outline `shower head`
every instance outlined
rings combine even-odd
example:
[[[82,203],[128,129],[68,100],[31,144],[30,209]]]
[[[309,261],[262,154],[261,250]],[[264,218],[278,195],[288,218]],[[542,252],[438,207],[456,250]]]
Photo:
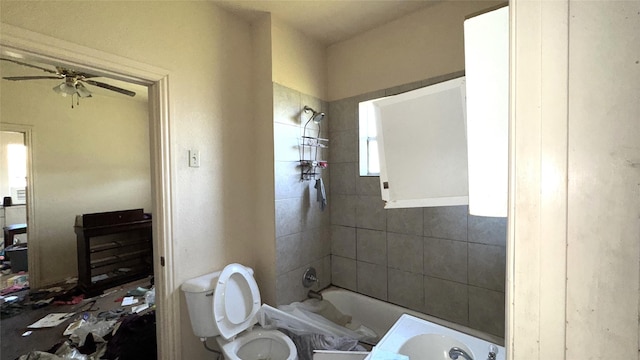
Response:
[[[305,106],[303,110],[306,112],[311,112],[312,114],[309,120],[313,121],[314,123],[318,124],[322,121],[325,116],[325,113],[323,112],[318,112],[308,106]]]

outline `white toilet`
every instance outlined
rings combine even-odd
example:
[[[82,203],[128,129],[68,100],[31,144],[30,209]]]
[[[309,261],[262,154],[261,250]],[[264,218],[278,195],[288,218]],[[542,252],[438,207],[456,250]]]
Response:
[[[257,315],[261,305],[260,292],[253,276],[253,270],[240,264],[229,264],[221,271],[200,276],[187,281],[181,286],[186,298],[189,315],[194,333],[204,341],[209,337],[215,337],[225,358],[229,360],[257,360],[261,359],[282,360],[297,360],[297,350],[292,340],[283,333],[276,330],[267,330],[255,325],[258,319]]]

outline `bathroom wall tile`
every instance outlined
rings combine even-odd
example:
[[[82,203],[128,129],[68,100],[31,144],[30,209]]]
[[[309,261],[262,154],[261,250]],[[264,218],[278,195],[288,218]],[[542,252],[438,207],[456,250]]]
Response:
[[[307,184],[300,179],[301,174],[300,172],[299,161],[275,161],[275,199],[278,200],[304,196],[305,190],[306,190]]]
[[[328,199],[331,213],[331,224],[355,227],[356,223],[356,211],[357,197],[354,195],[332,195],[330,199]]]
[[[388,267],[359,261],[357,263],[357,292],[382,300],[387,300],[387,268]]]
[[[387,214],[387,231],[404,234],[417,235],[423,235],[423,225],[424,219],[423,212],[423,208],[410,208],[406,209],[391,209],[385,210]]]
[[[358,128],[357,110],[358,102],[352,97],[329,102],[329,111],[331,114],[331,121],[329,125],[330,133],[346,130],[353,130]]]
[[[320,259],[330,254],[331,250],[330,228],[326,227],[313,228],[315,229],[305,230],[302,233],[302,263],[308,263]]]
[[[357,260],[376,264],[380,265],[387,266],[387,249],[386,232],[382,231],[363,229],[357,229],[356,235],[357,251]]]
[[[422,80],[410,83],[401,85],[390,88],[385,90],[385,96],[397,95],[398,94],[424,87]]]
[[[301,95],[299,92],[276,83],[273,83],[273,93],[274,101],[273,99],[274,111],[274,120],[276,123],[296,125],[300,125],[299,117],[302,110],[301,99]]]
[[[331,271],[332,271],[331,264],[331,256],[329,255],[324,257],[319,261],[320,265],[318,265],[319,277],[319,288],[324,289],[332,284]],[[324,271],[321,272],[319,271],[321,265]]]
[[[446,239],[467,241],[467,228],[468,206],[447,206],[445,207],[436,207],[424,208],[424,235],[426,236]]]
[[[424,245],[424,274],[432,277],[464,283],[467,283],[467,242],[433,238],[426,237]]]
[[[357,281],[356,260],[346,258],[332,255],[331,260],[331,270],[332,283],[337,286],[345,288],[353,291],[357,291]]]
[[[425,311],[428,314],[463,325],[469,325],[469,299],[468,286],[458,283],[440,279],[424,276],[424,283]]]
[[[276,270],[277,276],[293,270],[301,266],[303,262],[302,255],[303,252],[302,233],[296,233],[289,235],[283,236],[276,238]]]
[[[406,272],[394,269],[388,269],[388,300],[393,303],[417,311],[424,312],[424,297],[423,276],[422,274]]]
[[[348,227],[336,225],[331,225],[331,254],[352,259],[356,259],[356,229],[353,227]]]
[[[500,337],[504,337],[505,325],[505,293],[503,292],[489,290],[470,286],[468,290],[469,292],[469,326],[475,329],[489,333]]]
[[[276,200],[275,203],[276,231],[276,237],[302,232],[302,220],[299,215],[302,207],[302,198],[292,198],[290,199]]]
[[[287,272],[276,277],[276,306],[279,305],[289,304],[296,301],[299,301],[306,298],[306,290],[303,286],[301,281],[304,270],[301,268],[297,268],[297,269]]]
[[[331,164],[331,181],[332,185],[331,190],[331,194],[336,194],[351,195],[356,193],[355,186],[356,188],[357,167],[357,163],[353,162],[351,163],[339,163]]]
[[[300,146],[300,137],[301,133],[298,126],[276,123],[274,126],[274,157],[275,161],[294,161],[299,162],[301,155]]]
[[[407,235],[392,233],[387,233],[387,255],[388,267],[391,268],[416,273],[422,273],[423,269],[423,262],[424,254],[423,237],[412,235]]]
[[[379,230],[386,230],[386,212],[384,208],[384,203],[379,196],[358,195],[357,199],[356,216],[356,227]]]
[[[436,76],[422,81],[422,86],[428,86],[453,79],[458,78],[465,75],[465,71],[464,70],[460,70],[452,73]]]
[[[352,130],[335,131],[330,134],[329,145],[330,146],[329,161],[330,165],[339,162],[358,162],[358,132],[354,129]]]
[[[317,193],[318,191],[315,187],[317,181],[304,181],[305,189],[302,195],[302,204],[301,211],[299,215],[302,220],[302,228],[305,230],[311,229],[323,226],[329,226],[330,222],[330,212],[329,197],[327,193],[327,205],[323,210],[320,205],[322,204],[317,200]],[[325,192],[327,190],[325,186]]]
[[[356,193],[359,195],[370,195],[374,196],[381,197],[380,182],[380,176],[357,176],[356,181]],[[356,168],[356,171],[359,171],[359,168]]]
[[[507,230],[507,218],[469,216],[469,230],[468,241],[493,245],[506,246]]]
[[[468,264],[469,276],[468,281],[470,285],[498,291],[504,291],[505,287],[506,251],[505,247],[472,243],[468,244],[469,257]]]
[[[384,97],[385,95],[385,91],[386,90],[382,89],[381,90],[377,90],[370,92],[354,96],[355,101],[359,104],[361,102],[372,100]]]

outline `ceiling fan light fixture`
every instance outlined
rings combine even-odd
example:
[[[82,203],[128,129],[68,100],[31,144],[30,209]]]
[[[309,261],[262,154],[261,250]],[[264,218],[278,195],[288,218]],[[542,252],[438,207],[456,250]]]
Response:
[[[76,85],[76,90],[78,94],[79,97],[83,98],[92,97],[92,96],[91,92],[81,83],[79,81]]]
[[[72,95],[76,93],[77,91],[74,85],[67,82],[63,82],[63,83],[54,87],[53,90],[57,93],[65,97],[68,95]]]

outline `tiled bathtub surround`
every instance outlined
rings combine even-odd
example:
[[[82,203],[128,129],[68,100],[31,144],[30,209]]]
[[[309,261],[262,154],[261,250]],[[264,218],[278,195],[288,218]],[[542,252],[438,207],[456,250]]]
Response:
[[[358,173],[358,102],[411,90],[443,80],[445,78],[418,82],[368,94],[330,102],[329,109],[331,115],[329,124],[331,180],[329,199],[331,214],[331,268],[333,284],[499,336],[504,336],[504,299],[506,248],[506,219],[469,216],[467,206],[384,210],[381,198],[378,177],[360,177]]]
[[[278,84],[273,83],[274,98],[274,151],[276,236],[276,300],[278,305],[291,303],[305,298],[307,291],[302,285],[302,275],[307,267],[312,266],[316,269],[320,284],[312,289],[324,288],[330,284],[330,211],[329,206],[322,212],[316,200],[315,181],[302,181],[299,164],[300,157],[299,140],[304,126],[310,115],[301,111],[306,104],[318,111],[328,113],[327,105],[318,99]],[[322,123],[322,137],[329,137],[327,123],[331,121],[331,116],[327,114]],[[327,195],[330,191],[329,178],[329,169],[323,171],[323,179]],[[322,153],[325,158],[328,154]],[[316,126],[312,123],[308,126]]]

